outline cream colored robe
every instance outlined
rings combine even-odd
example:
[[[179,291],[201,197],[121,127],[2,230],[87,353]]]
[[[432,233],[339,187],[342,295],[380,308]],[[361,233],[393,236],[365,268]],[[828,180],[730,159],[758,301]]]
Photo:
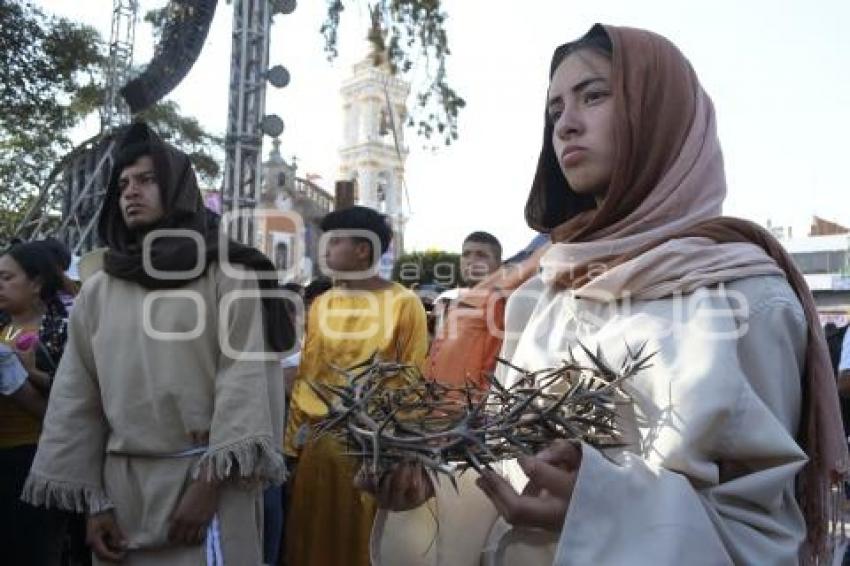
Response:
[[[218,512],[225,563],[231,565],[262,563],[262,487],[265,482],[281,482],[285,473],[282,457],[283,385],[276,354],[266,361],[239,359],[239,352],[262,352],[265,346],[260,300],[236,300],[227,312],[222,301],[232,293],[256,293],[258,288],[252,272],[240,271],[246,279],[229,278],[217,264],[211,264],[204,275],[175,291],[155,292],[100,272],[84,284],[71,316],[68,343],[52,390],[38,450],[23,496],[33,504],[94,513],[114,506],[119,524],[129,539],[128,564],[204,565],[204,546],[169,548],[166,541],[170,520],[185,486],[203,460],[218,478],[225,479]],[[195,447],[190,438],[191,431],[209,431],[209,445],[196,456],[174,456]],[[144,330],[146,325],[155,331],[183,334],[158,336]],[[222,343],[228,342],[233,351],[222,351]]]
[[[445,480],[429,505],[406,513],[380,513],[372,536],[375,566],[415,565],[466,566],[489,564],[526,566],[552,563],[562,565],[796,564],[806,528],[794,494],[795,477],[807,460],[795,439],[801,404],[801,378],[808,330],[800,303],[783,277],[763,276],[733,281],[718,289],[700,289],[685,297],[624,303],[599,303],[547,288],[536,276],[509,299],[503,355],[521,367],[531,370],[557,365],[577,339],[593,350],[599,344],[611,362],[619,363],[629,346],[647,343],[647,352],[658,352],[651,367],[635,377],[631,385],[636,404],[623,415],[633,441],[629,449],[604,455],[587,444],[569,509],[561,534],[509,529],[473,483],[474,473],[468,472],[457,494]],[[507,463],[504,470],[519,490],[525,481],[516,464]],[[515,377],[510,371],[499,376],[509,384]]]

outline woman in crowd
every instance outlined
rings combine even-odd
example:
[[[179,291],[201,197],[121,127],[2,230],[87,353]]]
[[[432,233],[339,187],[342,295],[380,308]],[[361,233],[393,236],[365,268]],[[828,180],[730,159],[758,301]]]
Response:
[[[67,314],[60,298],[61,278],[52,258],[39,242],[17,244],[0,256],[0,343],[16,351],[20,362],[27,374],[27,381],[21,386],[37,392],[42,404],[46,404],[51,382],[63,350],[66,338]],[[13,397],[1,396],[0,401],[0,511],[4,528],[0,530],[0,545],[11,564],[42,565],[57,551],[56,521],[50,512],[27,505],[19,500],[21,490],[34,456],[42,419],[16,403]]]

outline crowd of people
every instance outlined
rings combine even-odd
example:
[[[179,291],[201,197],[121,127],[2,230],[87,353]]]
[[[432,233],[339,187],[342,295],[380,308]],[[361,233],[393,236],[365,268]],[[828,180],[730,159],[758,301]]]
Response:
[[[526,222],[546,238],[509,262],[496,236],[476,229],[460,243],[460,285],[425,303],[414,291],[379,276],[374,268],[394,237],[382,214],[361,205],[331,212],[322,221],[328,277],[281,286],[273,264],[260,252],[223,236],[218,217],[205,209],[189,157],[141,122],[129,126],[121,139],[100,215],[97,233],[104,249],[91,255],[82,285],[72,277],[70,252],[55,240],[14,243],[0,257],[0,543],[10,564],[33,565],[122,563],[131,565],[444,566],[539,564],[815,564],[834,554],[837,495],[847,471],[848,456],[838,399],[849,391],[850,353],[833,366],[811,293],[789,257],[768,233],[751,223],[721,215],[726,186],[713,106],[686,58],[671,42],[649,31],[598,25],[580,39],[557,47],[551,61],[540,156],[525,210]],[[341,385],[344,370],[377,358],[419,368],[425,378],[451,385],[510,386],[529,372],[585,355],[580,343],[617,361],[639,343],[656,354],[651,366],[630,382],[633,404],[622,409],[623,447],[603,450],[578,441],[557,440],[542,451],[436,483],[417,461],[401,462],[377,479],[334,437],[314,431],[328,410],[315,385]]]

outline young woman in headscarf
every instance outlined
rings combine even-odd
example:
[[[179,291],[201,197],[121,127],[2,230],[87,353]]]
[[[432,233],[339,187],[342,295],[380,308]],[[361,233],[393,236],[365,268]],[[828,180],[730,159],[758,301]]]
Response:
[[[634,402],[621,418],[629,446],[604,453],[586,444],[557,442],[540,454],[504,466],[503,475],[487,472],[476,481],[502,517],[489,531],[486,558],[494,563],[617,564],[770,564],[825,563],[830,558],[838,483],[846,472],[847,453],[828,353],[811,294],[787,253],[769,234],[751,222],[720,216],[726,187],[713,107],[688,61],[671,42],[649,31],[596,25],[581,40],[556,48],[551,65],[542,150],[525,213],[531,227],[549,233],[554,243],[541,260],[541,273],[519,288],[509,302],[506,315],[507,337],[501,354],[517,367],[532,370],[555,366],[572,352],[583,362],[578,341],[618,364],[630,346],[646,345],[645,352],[656,352],[651,365],[629,383]],[[486,512],[441,518],[440,538],[490,522]],[[468,545],[470,565],[481,550],[458,535],[454,546]],[[510,385],[518,376],[510,369],[498,376]]]

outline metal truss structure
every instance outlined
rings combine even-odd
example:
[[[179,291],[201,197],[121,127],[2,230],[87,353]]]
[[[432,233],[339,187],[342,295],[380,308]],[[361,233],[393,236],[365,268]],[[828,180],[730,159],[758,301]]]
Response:
[[[23,239],[35,239],[51,234],[65,242],[75,254],[87,251],[97,246],[95,228],[113,164],[113,149],[121,127],[130,122],[130,116],[154,104],[174,88],[189,71],[201,52],[218,0],[172,0],[168,6],[169,14],[153,57],[141,75],[130,81],[138,6],[138,0],[113,0],[112,20],[106,76],[106,92],[101,114],[101,133],[77,147],[58,164],[16,231],[16,235]]]
[[[114,139],[98,135],[79,146],[55,167],[47,183],[29,209],[15,233],[17,237],[26,240],[43,238],[49,234],[61,240],[76,254],[91,250],[96,244],[95,227],[101,203],[105,194],[113,157]]]
[[[262,183],[262,135],[278,136],[283,131],[283,123],[276,115],[265,116],[266,81],[282,88],[289,82],[288,73],[281,67],[269,68],[269,45],[272,16],[277,13],[290,14],[296,7],[296,0],[233,0],[232,46],[227,130],[225,141],[225,173],[221,199],[224,211],[231,213],[231,219],[224,224],[230,236],[246,245],[257,246],[254,213],[260,195]]]
[[[234,239],[251,246],[255,245],[253,210],[259,198],[261,186],[262,140],[261,122],[265,111],[266,72],[268,68],[269,40],[271,21],[269,0],[234,0],[233,8],[232,46],[227,130],[225,141],[225,174],[222,195],[223,210],[236,215],[233,221],[227,223],[226,228]]]
[[[105,195],[113,162],[115,141],[114,136],[103,137],[99,136],[74,154],[65,167],[60,182],[63,216],[59,226],[54,232],[54,236],[66,243],[75,254],[93,249],[97,244],[97,236],[95,228],[98,220],[100,208]]]
[[[106,93],[103,107],[101,113],[101,132],[108,132],[120,125],[129,121],[129,110],[119,93],[120,88],[129,80],[133,59],[133,49],[135,37],[135,25],[137,18],[138,4],[137,0],[114,0],[112,18],[109,48],[108,65],[106,71]]]

